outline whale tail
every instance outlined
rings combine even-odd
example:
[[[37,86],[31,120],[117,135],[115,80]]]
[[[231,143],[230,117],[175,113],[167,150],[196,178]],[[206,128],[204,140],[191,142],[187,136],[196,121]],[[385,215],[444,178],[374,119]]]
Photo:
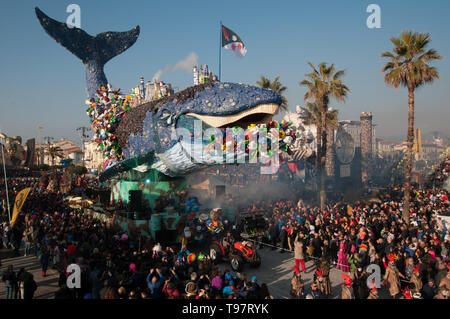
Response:
[[[69,28],[67,24],[59,22],[49,17],[38,8],[35,9],[38,20],[44,29],[50,36],[76,56],[86,65],[86,72],[87,88],[89,97],[95,96],[95,92],[99,87],[108,83],[103,70],[104,65],[114,57],[124,52],[135,43],[139,36],[141,27],[137,26],[128,32],[103,32],[93,37],[81,29],[77,28]]]

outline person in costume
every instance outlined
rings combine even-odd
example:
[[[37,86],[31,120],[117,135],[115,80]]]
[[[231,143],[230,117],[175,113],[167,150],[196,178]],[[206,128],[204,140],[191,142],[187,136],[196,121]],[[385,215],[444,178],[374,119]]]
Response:
[[[301,263],[302,271],[306,272],[304,257],[304,246],[303,235],[304,234],[300,233],[296,236],[294,243],[294,253],[295,265],[294,269],[298,274],[299,270],[300,272],[299,267]]]
[[[379,297],[377,289],[375,285],[373,285],[373,286],[368,297],[366,298],[369,299],[379,299]]]
[[[450,262],[448,265],[447,263],[448,271],[446,277],[445,277],[441,280],[439,284],[437,296],[436,294],[435,299],[450,299]]]
[[[323,288],[323,292],[325,296],[329,296],[332,295],[332,291],[331,284],[329,276],[330,272],[330,266],[327,260],[326,259],[322,259],[320,265],[321,272],[323,280],[322,284]]]
[[[420,264],[414,267],[413,265],[413,272],[410,279],[410,284],[411,282],[413,286],[412,291],[419,294],[422,289],[423,285],[422,279],[420,273]]]
[[[290,295],[291,295],[293,299],[301,299],[302,295],[303,297],[304,289],[304,284],[303,280],[299,271],[295,271],[294,269],[292,280],[291,278],[291,288]]]
[[[342,290],[341,299],[355,299],[355,296],[354,291],[352,285],[352,280],[348,274],[342,273],[341,276],[344,281],[344,285],[342,286]]]
[[[347,254],[348,249],[347,238],[345,237],[340,239],[339,249],[338,254],[338,263],[337,268],[343,271],[344,272],[349,272],[350,268],[348,262],[348,252]]]
[[[401,285],[400,278],[400,277],[405,279],[405,277],[398,269],[395,265],[395,254],[389,254],[388,257],[389,263],[386,269],[385,275],[384,276],[384,280],[386,280],[389,286],[389,292],[392,298],[396,298],[396,297],[400,292]]]
[[[356,300],[357,299],[365,299],[368,297],[369,293],[367,285],[367,274],[362,267],[359,267],[354,270],[352,274],[354,291]]]

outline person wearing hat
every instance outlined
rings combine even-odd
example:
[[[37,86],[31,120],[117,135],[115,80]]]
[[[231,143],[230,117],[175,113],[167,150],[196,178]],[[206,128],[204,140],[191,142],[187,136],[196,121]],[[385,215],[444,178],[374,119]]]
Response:
[[[354,291],[352,285],[352,279],[347,274],[343,273],[342,272],[341,276],[344,281],[344,285],[342,286],[342,290],[341,299],[355,299],[355,296]]]
[[[191,281],[190,281],[186,284],[185,288],[186,298],[189,299],[196,299],[197,295],[197,285],[195,282]]]
[[[304,290],[304,283],[301,277],[301,275],[299,271],[294,270],[292,279],[291,280],[291,286],[290,295],[291,295],[293,299],[299,299],[303,296]]]
[[[384,276],[384,280],[386,280],[389,286],[389,290],[391,297],[395,299],[396,297],[400,292],[401,285],[400,278],[400,277],[404,279],[405,279],[405,277],[398,269],[395,265],[395,255],[393,254],[389,254],[388,256],[389,262]]]
[[[227,285],[223,288],[222,293],[224,296],[228,296],[232,294],[235,289],[233,280],[229,280]]]
[[[379,297],[377,289],[375,285],[373,285],[373,286],[368,297],[366,298],[369,299],[379,299]]]
[[[434,297],[437,299],[450,299],[450,262],[448,265],[447,263],[448,270],[447,275],[443,278],[441,280],[438,287],[438,292],[436,296]]]
[[[258,280],[256,276],[252,276],[251,280],[247,285],[246,283],[247,289],[247,299],[257,299],[259,294],[260,288],[259,284],[257,283],[257,279]]]

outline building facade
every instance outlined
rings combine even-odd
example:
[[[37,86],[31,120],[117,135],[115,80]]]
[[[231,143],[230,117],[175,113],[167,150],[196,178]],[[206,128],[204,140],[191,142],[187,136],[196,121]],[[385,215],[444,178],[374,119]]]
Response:
[[[62,160],[70,159],[75,160],[74,165],[82,165],[82,160],[80,160],[80,155],[82,159],[83,152],[77,143],[66,138],[62,138],[61,140],[51,143],[44,144],[36,143],[36,156],[38,159],[38,164],[55,165],[61,165]],[[53,147],[57,147],[61,149],[61,157],[56,157],[52,159],[48,152],[50,148],[55,148]]]
[[[99,167],[103,167],[103,154],[97,142],[93,141],[88,141],[84,143],[84,154],[85,166],[88,170],[92,171],[93,170],[98,170]]]

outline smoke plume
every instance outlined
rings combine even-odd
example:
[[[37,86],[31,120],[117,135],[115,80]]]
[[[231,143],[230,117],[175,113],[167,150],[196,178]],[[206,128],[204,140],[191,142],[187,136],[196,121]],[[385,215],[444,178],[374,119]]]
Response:
[[[169,65],[158,71],[157,71],[153,77],[153,80],[159,80],[160,77],[165,74],[170,72],[183,71],[188,72],[186,73],[191,73],[194,66],[198,65],[198,56],[195,52],[191,52],[182,60],[173,65]]]

